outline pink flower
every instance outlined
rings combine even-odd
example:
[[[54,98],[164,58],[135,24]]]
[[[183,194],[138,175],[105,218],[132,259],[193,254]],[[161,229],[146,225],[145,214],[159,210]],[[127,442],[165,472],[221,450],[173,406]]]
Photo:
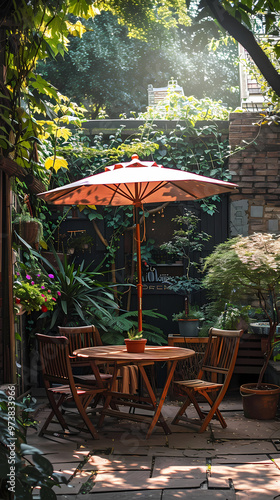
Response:
[[[49,278],[53,279],[54,277],[54,275],[52,274],[47,275],[49,276]]]
[[[17,274],[15,275],[20,276],[20,273],[18,272],[15,273]]]
[[[42,275],[38,274],[37,273],[37,277],[40,277]]]
[[[26,279],[29,280],[31,279],[31,276],[30,275],[26,275]]]
[[[42,284],[41,289],[45,289],[45,286],[43,285]]]
[[[33,281],[32,280],[31,285],[34,285],[36,283]]]
[[[57,291],[57,295],[60,296],[61,296],[61,292],[59,291]]]
[[[48,293],[51,294],[51,290],[48,290]]]
[[[52,300],[56,301],[57,300],[53,297],[52,296]]]
[[[45,295],[43,294],[40,295],[43,297],[45,297]]]

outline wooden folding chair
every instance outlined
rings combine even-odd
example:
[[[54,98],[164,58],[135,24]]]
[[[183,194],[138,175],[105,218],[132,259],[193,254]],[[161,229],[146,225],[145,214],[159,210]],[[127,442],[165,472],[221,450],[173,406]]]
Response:
[[[88,347],[103,346],[98,329],[93,325],[88,326],[70,327],[58,327],[59,335],[63,335],[69,339],[69,351],[70,361],[72,368],[77,367],[82,367],[91,371],[91,369],[88,360],[73,355],[73,352],[77,349]],[[76,374],[75,369],[73,374],[76,381],[87,383],[91,383],[96,381],[96,377],[93,373],[85,374]],[[112,375],[106,371],[108,371],[108,366],[101,364],[99,374],[103,382],[111,381]]]
[[[209,331],[209,339],[201,368],[196,379],[191,380],[173,381],[179,389],[187,398],[171,423],[176,425],[181,419],[200,426],[199,431],[201,433],[205,431],[212,418],[215,414],[224,429],[227,425],[218,408],[226,393],[232,376],[237,356],[240,340],[244,330],[222,330],[211,328]],[[199,422],[182,415],[192,402],[199,416]],[[210,411],[204,414],[198,404],[197,396],[202,395],[210,405]],[[212,393],[218,393],[215,398],[214,400]]]
[[[104,388],[101,388],[96,385],[91,387],[75,383],[69,356],[69,340],[63,336],[54,337],[41,334],[36,334],[39,344],[40,358],[41,362],[43,379],[48,399],[51,407],[51,411],[39,434],[41,436],[48,433],[47,428],[52,421],[55,415],[63,430],[70,432],[69,427],[64,418],[60,409],[64,401],[68,399],[73,400],[88,430],[91,434],[93,438],[98,439],[98,434],[86,413],[86,409],[95,396],[100,393],[104,392]],[[72,425],[74,427],[83,430],[82,428]],[[57,401],[55,395],[59,395]]]

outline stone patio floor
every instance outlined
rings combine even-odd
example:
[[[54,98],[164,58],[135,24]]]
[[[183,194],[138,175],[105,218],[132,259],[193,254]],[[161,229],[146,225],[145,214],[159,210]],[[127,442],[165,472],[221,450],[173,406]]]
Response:
[[[106,416],[103,428],[99,430],[100,440],[93,440],[88,433],[82,432],[74,436],[38,436],[38,431],[49,412],[44,399],[37,397],[38,407],[36,418],[39,422],[37,431],[31,428],[28,432],[27,443],[38,447],[51,462],[55,471],[61,472],[67,477],[68,483],[54,489],[59,500],[120,500],[141,499],[159,500],[182,499],[194,500],[198,499],[241,500],[280,500],[280,411],[274,421],[260,421],[246,419],[243,414],[241,396],[229,394],[220,407],[227,423],[227,428],[223,430],[217,420],[213,420],[205,433],[199,434],[195,428],[185,424],[171,426],[172,434],[167,436],[160,427],[156,427],[149,439],[144,439],[148,426],[125,420],[120,421]],[[165,403],[163,411],[164,416],[170,424],[180,403],[174,401]],[[67,411],[68,416],[77,420],[79,415]],[[191,407],[188,416],[196,416]],[[93,422],[97,422],[98,416],[94,415]]]

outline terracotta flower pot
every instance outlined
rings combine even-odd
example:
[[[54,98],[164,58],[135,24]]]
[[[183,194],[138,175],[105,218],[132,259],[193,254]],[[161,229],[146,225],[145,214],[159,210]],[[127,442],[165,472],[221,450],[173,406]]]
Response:
[[[132,340],[127,338],[128,339],[124,339],[126,345],[127,351],[127,352],[134,353],[143,353],[145,349],[145,346],[147,342],[147,339],[144,339],[144,338]]]
[[[243,402],[244,416],[247,418],[261,420],[270,420],[275,418],[276,414],[280,391],[280,387],[276,385],[268,383],[269,384],[263,384],[260,389],[256,389],[256,383],[251,383],[249,384],[244,384],[240,387],[240,391],[242,398]]]

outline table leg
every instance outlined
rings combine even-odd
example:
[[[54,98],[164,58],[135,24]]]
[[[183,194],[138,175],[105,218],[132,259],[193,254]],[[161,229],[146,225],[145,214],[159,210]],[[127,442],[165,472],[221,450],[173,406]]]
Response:
[[[163,406],[169,387],[176,367],[177,361],[178,360],[173,360],[171,363],[170,369],[167,378],[166,382],[161,395],[159,403],[157,407],[153,418],[148,430],[146,437],[146,440],[150,436],[158,420],[160,420],[162,426],[166,429],[168,429],[168,434],[171,434],[171,431],[168,426],[166,422],[165,422],[161,413],[161,410]],[[150,386],[151,394],[149,393],[151,398],[152,398],[152,394],[153,395],[155,399],[155,396],[148,380],[148,385]],[[142,374],[141,366],[140,364],[139,368]],[[146,381],[144,377],[143,377],[145,382],[146,384]],[[149,391],[149,388],[147,387],[148,391]],[[163,421],[164,421],[164,425],[163,426]],[[142,366],[143,372],[144,370]],[[147,379],[147,374],[146,377]]]
[[[105,412],[108,408],[110,405],[112,397],[112,389],[117,379],[118,367],[118,365],[115,361],[114,366],[113,375],[111,380],[109,392],[108,390],[106,397],[102,410],[97,426],[97,427],[101,427],[103,424],[105,416]]]

